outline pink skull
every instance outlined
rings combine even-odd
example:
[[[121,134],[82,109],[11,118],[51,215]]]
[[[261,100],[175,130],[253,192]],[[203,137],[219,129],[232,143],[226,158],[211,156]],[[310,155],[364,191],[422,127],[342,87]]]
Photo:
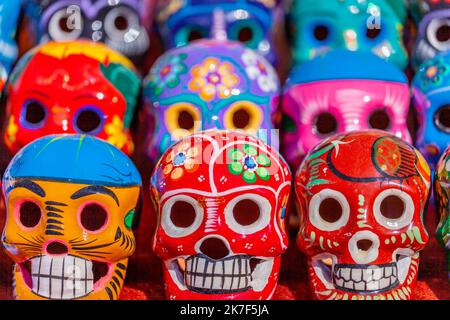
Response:
[[[294,68],[286,86],[282,107],[285,121],[283,127],[285,129],[283,141],[285,154],[288,161],[293,167],[297,168],[305,154],[322,140],[334,134],[367,129],[375,129],[386,130],[407,141],[411,140],[406,124],[409,107],[410,96],[407,78],[403,73],[394,66],[371,54],[341,50],[337,50],[306,63],[298,68]]]
[[[291,174],[287,165],[277,152],[258,139],[241,133],[214,130],[195,134],[182,140],[170,148],[159,161],[152,177],[151,187],[159,215],[159,220],[154,242],[154,250],[164,262],[164,273],[167,297],[172,299],[269,299],[275,290],[278,279],[281,255],[287,248],[288,240],[285,223],[291,184]]]

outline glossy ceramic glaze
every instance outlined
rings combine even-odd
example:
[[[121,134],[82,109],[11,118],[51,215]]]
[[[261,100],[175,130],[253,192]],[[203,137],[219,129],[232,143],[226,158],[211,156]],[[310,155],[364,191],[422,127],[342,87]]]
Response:
[[[7,99],[6,125],[4,133],[5,142],[11,153],[16,153],[19,149],[35,139],[49,134],[68,133],[87,133],[109,141],[127,154],[131,154],[134,148],[129,129],[135,110],[140,88],[140,80],[130,60],[102,44],[79,40],[72,42],[51,42],[40,46],[27,53],[19,62],[12,73],[7,90]]]
[[[416,282],[419,265],[419,251],[425,248],[428,240],[428,235],[423,223],[423,215],[428,199],[430,183],[430,170],[425,160],[416,149],[394,136],[380,131],[362,131],[332,137],[321,143],[308,154],[298,171],[295,180],[295,189],[300,218],[300,227],[297,239],[298,246],[308,257],[308,268],[310,287],[316,299],[341,299],[345,300],[364,299],[403,300],[410,299]]]
[[[17,44],[15,40],[18,22],[21,6],[21,1],[0,0],[0,64],[9,72],[12,66],[15,62],[17,58],[18,52]]]
[[[164,261],[163,268],[167,299],[206,299],[211,300],[234,299],[269,299],[274,292],[279,276],[281,254],[287,249],[288,237],[286,227],[291,179],[291,175],[287,165],[278,153],[261,141],[251,136],[236,132],[211,130],[195,134],[182,140],[169,149],[163,156],[156,167],[151,180],[151,188],[159,216],[157,229],[154,240],[154,249],[159,257]]]
[[[37,300],[44,299],[118,299],[126,273],[128,258],[134,251],[136,243],[131,228],[141,188],[141,177],[130,159],[113,145],[91,136],[83,135],[55,135],[39,139],[26,146],[12,160],[3,177],[3,194],[6,200],[7,220],[2,236],[2,241],[5,251],[14,261],[15,295],[17,299]]]

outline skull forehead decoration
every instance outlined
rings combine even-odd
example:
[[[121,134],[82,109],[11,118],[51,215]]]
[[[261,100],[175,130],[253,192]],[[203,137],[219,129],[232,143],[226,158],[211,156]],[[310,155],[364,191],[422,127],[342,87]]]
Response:
[[[450,147],[444,153],[438,163],[436,169],[436,177],[434,185],[434,196],[436,204],[440,217],[440,219],[437,230],[437,237],[441,244],[446,248],[447,252],[449,271],[450,269],[450,225],[449,208],[450,186]],[[449,273],[449,279],[450,277],[450,271]]]
[[[164,273],[167,297],[172,299],[270,299],[278,281],[281,255],[287,248],[288,238],[285,223],[291,183],[291,175],[288,167],[279,154],[257,138],[237,132],[212,130],[193,135],[178,142],[163,155],[152,176],[151,186],[159,216],[159,221],[154,241],[154,250],[164,262]]]
[[[293,45],[293,59],[298,64],[303,63],[316,56],[335,49],[347,49],[353,51],[363,51],[373,53],[403,69],[407,66],[408,60],[407,52],[403,43],[403,26],[406,16],[406,6],[405,1],[390,0],[373,0],[369,1],[351,0],[334,0],[326,1],[304,0],[297,0],[292,2],[289,14],[291,22],[291,34]]]
[[[297,168],[302,158],[317,144],[323,139],[338,133],[370,129],[376,129],[388,131],[409,142],[411,138],[406,125],[410,99],[408,80],[402,71],[393,65],[369,53],[340,50],[336,50],[327,54],[320,56],[293,69],[286,85],[282,103],[283,120],[283,147],[288,161],[293,168]]]
[[[276,109],[279,96],[280,85],[278,77],[273,67],[261,56],[237,42],[221,40],[200,40],[183,47],[171,50],[159,58],[151,70],[145,84],[145,94],[150,111],[156,120],[157,125],[154,132],[149,132],[148,140],[150,144],[148,151],[152,159],[156,159],[175,141],[190,134],[203,130],[218,129],[239,130],[259,136],[263,140],[276,146],[278,137],[271,138],[272,116]]]
[[[372,130],[333,136],[320,144],[310,152],[301,165],[295,179],[296,199],[300,217],[300,228],[297,239],[297,244],[308,257],[308,271],[312,290],[317,299],[410,299],[416,282],[420,251],[426,246],[428,236],[423,223],[423,215],[428,199],[430,183],[430,174],[428,165],[418,151],[398,138],[380,131]]]
[[[98,42],[103,42],[111,48],[120,52],[136,63],[141,63],[150,48],[150,41],[148,30],[151,24],[151,18],[154,5],[152,1],[128,0],[113,1],[107,0],[39,0],[40,4],[39,31],[40,42],[57,41],[71,41],[83,38]]]
[[[417,138],[416,145],[421,152],[433,168],[437,163],[440,156],[447,147],[450,135],[450,100],[449,96],[450,88],[450,53],[437,55],[437,56],[421,65],[413,80],[413,104],[417,112],[419,127],[417,134]]]
[[[417,30],[416,46],[414,52],[413,63],[417,68],[422,63],[432,58],[437,54],[449,51],[450,49],[450,37],[448,33],[448,29],[450,26],[450,2],[443,0],[416,0],[411,4],[412,8],[412,14],[416,22],[418,31]]]
[[[53,42],[39,46],[24,56],[12,72],[7,90],[8,98],[7,102],[6,129],[3,137],[10,152],[15,153],[28,143],[40,137],[50,134],[69,133],[90,134],[110,142],[126,153],[132,154],[134,146],[129,129],[137,102],[140,86],[140,78],[136,73],[131,62],[125,57],[102,44],[82,41],[54,43]]]
[[[2,243],[7,254],[14,260],[15,294],[16,298],[29,300],[42,299],[118,299],[126,273],[128,258],[134,251],[136,245],[132,230],[132,225],[141,189],[141,178],[132,161],[113,145],[94,137],[81,135],[57,135],[43,137],[31,143],[14,156],[3,177],[3,194],[6,200],[7,214],[7,222],[2,235]]]
[[[16,60],[18,53],[17,45],[15,41],[16,28],[17,28],[21,5],[20,1],[0,0],[0,16],[3,17],[0,21],[0,46],[2,49],[0,55],[0,62],[3,66],[8,72]]]
[[[249,48],[255,50],[260,54],[264,56],[272,63],[276,60],[272,36],[272,30],[275,20],[275,15],[279,0],[239,0],[235,1],[223,0],[163,0],[159,2],[159,7],[156,19],[158,23],[159,29],[167,48],[171,48],[186,45],[191,41],[202,38],[213,38],[210,28],[214,21],[214,11],[218,9],[223,10],[225,14],[225,28],[227,35],[230,40],[239,41]]]

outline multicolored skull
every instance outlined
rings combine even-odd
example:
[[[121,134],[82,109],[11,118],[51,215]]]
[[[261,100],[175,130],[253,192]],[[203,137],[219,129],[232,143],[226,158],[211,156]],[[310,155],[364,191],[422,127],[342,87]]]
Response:
[[[171,48],[184,45],[193,40],[197,40],[201,38],[214,38],[210,33],[214,18],[213,12],[217,9],[223,10],[225,14],[226,32],[230,40],[239,41],[267,58],[270,62],[274,62],[276,58],[272,41],[272,30],[275,19],[275,14],[279,0],[201,0],[163,0],[159,2],[159,8],[157,18],[160,31],[167,48]]]
[[[141,190],[141,178],[133,162],[119,150],[110,144],[94,137],[82,135],[55,135],[41,138],[29,144],[16,155],[8,166],[3,178],[3,194],[6,200],[7,220],[2,236],[3,247],[8,255],[14,260],[15,293],[16,299],[118,299],[126,273],[128,258],[134,252],[136,244],[132,230],[132,225]]]
[[[450,219],[449,210],[450,188],[450,148],[449,147],[443,154],[436,167],[436,176],[434,184],[434,197],[437,209],[440,215],[440,219],[437,230],[437,237],[439,241],[447,250],[448,272],[449,280],[450,278]]]
[[[374,130],[357,132],[334,136],[324,141],[311,151],[302,164],[295,179],[296,198],[300,217],[300,228],[296,244],[308,255],[308,271],[312,290],[316,299],[374,299],[402,300],[410,299],[416,282],[419,262],[419,251],[425,247],[428,240],[428,235],[423,223],[423,214],[428,200],[430,183],[430,171],[426,162],[417,150],[397,137],[381,131]]]
[[[432,168],[436,165],[441,155],[449,144],[450,131],[450,53],[438,55],[434,58],[427,61],[421,65],[413,81],[413,103],[416,110],[419,125],[416,145],[427,160]]]
[[[14,153],[31,141],[48,134],[69,133],[91,134],[108,141],[129,155],[133,152],[133,143],[129,130],[137,102],[140,86],[140,78],[135,72],[131,61],[102,44],[82,41],[51,43],[39,46],[28,53],[21,59],[11,75],[7,91],[8,97],[7,105],[6,128],[4,135],[5,142],[9,150]]]
[[[39,24],[40,42],[55,41],[71,41],[84,38],[97,42],[103,42],[111,48],[120,52],[135,62],[141,62],[150,48],[149,31],[154,2],[146,0],[72,0],[39,0],[41,11]]]
[[[13,64],[15,63],[18,53],[17,43],[15,42],[15,38],[18,21],[21,8],[21,1],[0,0],[0,64],[9,72]]]
[[[339,48],[345,48],[352,51],[362,51],[371,52],[393,63],[403,70],[408,65],[408,55],[403,43],[403,24],[406,17],[406,8],[405,1],[399,0],[370,0],[366,1],[354,0],[333,0],[327,1],[305,0],[294,0],[290,12],[290,24],[294,61],[298,64],[303,63],[322,53]]]
[[[217,40],[199,40],[189,45],[171,50],[158,59],[146,80],[145,93],[150,111],[156,121],[155,132],[149,132],[149,145],[148,152],[151,159],[158,159],[174,141],[200,130],[219,129],[239,130],[256,135],[277,148],[278,137],[272,137],[272,117],[277,107],[280,88],[278,76],[266,59],[237,42]]]
[[[413,64],[417,67],[424,62],[432,58],[437,54],[444,52],[450,51],[450,3],[445,0],[412,0],[413,16],[416,22],[418,31],[417,32],[416,46],[414,50]]]
[[[305,154],[323,139],[334,134],[367,129],[378,129],[388,131],[409,142],[411,138],[406,125],[410,99],[408,80],[401,70],[393,65],[370,53],[335,50],[293,69],[285,87],[285,92],[282,103],[282,109],[284,117],[283,132],[284,153],[293,168],[297,168]]]
[[[237,132],[212,130],[195,134],[178,142],[163,155],[152,176],[151,187],[159,217],[154,243],[154,250],[164,262],[163,266],[167,297],[171,299],[269,299],[275,290],[279,274],[281,255],[287,248],[288,238],[285,223],[291,185],[291,174],[287,165],[277,152],[257,138]]]

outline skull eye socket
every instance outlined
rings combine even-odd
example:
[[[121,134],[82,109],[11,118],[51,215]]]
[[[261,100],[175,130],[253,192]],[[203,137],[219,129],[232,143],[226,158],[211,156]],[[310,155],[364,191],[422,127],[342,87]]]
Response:
[[[170,214],[170,218],[172,222],[176,227],[183,228],[187,228],[191,226],[195,221],[196,213],[195,208],[189,203],[185,201],[176,201],[172,206]]]
[[[46,108],[41,102],[35,100],[31,100],[31,101],[26,102],[24,107],[23,114],[22,119],[23,117],[23,122],[28,125],[34,127],[39,127],[43,125],[47,115]]]
[[[443,105],[435,112],[434,117],[434,121],[437,128],[442,131],[446,133],[450,133],[450,105]]]
[[[90,134],[94,134],[98,133],[101,129],[103,122],[103,115],[98,110],[89,108],[80,111],[76,116],[75,121],[75,125],[77,129],[80,133]]]
[[[427,27],[427,38],[431,45],[439,51],[446,51],[450,49],[450,19],[433,19]]]
[[[250,42],[253,38],[253,31],[250,27],[246,26],[242,28],[241,28],[238,33],[238,40],[243,43],[245,43]]]
[[[20,205],[19,210],[19,218],[21,225],[27,228],[33,228],[38,225],[41,219],[41,209],[36,203],[29,201],[25,201]]]
[[[381,33],[381,28],[367,28],[366,31],[366,38],[373,40],[379,37]]]
[[[374,129],[384,130],[388,130],[390,128],[391,122],[389,115],[386,110],[382,109],[378,109],[374,111],[373,111],[369,117],[369,126]]]
[[[375,200],[373,210],[376,221],[387,229],[396,230],[406,227],[411,223],[414,213],[414,203],[410,195],[398,189],[387,189],[380,193]]]
[[[247,101],[240,101],[230,106],[225,113],[224,117],[225,127],[230,130],[240,130],[252,133],[256,132],[260,128],[262,121],[262,113],[259,107],[251,102]]]
[[[74,10],[69,7],[60,10],[53,14],[49,21],[48,26],[48,33],[52,40],[57,41],[65,41],[74,40],[78,39],[81,35],[83,28],[83,18],[78,10]]]
[[[323,136],[328,136],[333,134],[337,132],[338,126],[338,124],[336,119],[334,115],[328,112],[322,112],[315,117],[313,129],[315,133],[320,135]]]
[[[126,6],[117,6],[109,11],[104,20],[104,27],[105,31],[109,38],[118,41],[124,41],[129,42],[134,41],[137,37],[139,33],[140,29],[140,24],[138,15],[130,8]]]
[[[194,116],[190,112],[186,110],[182,110],[179,114],[178,119],[178,124],[180,128],[186,130],[190,131],[194,129],[195,121]]]
[[[243,226],[247,226],[251,225],[256,222],[257,222],[260,217],[260,211],[259,207],[257,203],[250,199],[243,199],[236,203],[233,209],[233,217],[237,223]]]
[[[231,200],[227,205],[225,209],[225,219],[228,226],[234,231],[240,234],[251,234],[259,231],[265,228],[270,223],[271,215],[271,203],[265,198],[255,194],[250,195],[241,195]]]
[[[183,195],[178,195],[171,198],[165,202],[161,210],[161,226],[167,235],[174,238],[179,238],[187,236],[196,231],[200,226],[203,220],[203,210],[197,200],[191,197]]]
[[[101,229],[106,225],[108,217],[106,210],[101,206],[97,204],[92,203],[87,205],[82,208],[80,215],[80,222],[83,228],[91,232],[99,231]]]
[[[346,197],[339,191],[328,189],[324,189],[314,195],[311,199],[309,205],[309,219],[312,225],[323,231],[334,231],[339,229],[347,224],[349,218],[350,208]]]
[[[328,39],[329,37],[329,29],[327,26],[323,25],[318,25],[314,28],[313,35],[314,33],[314,38],[319,41],[324,41]]]
[[[165,123],[169,133],[176,139],[180,139],[200,130],[201,122],[201,115],[197,108],[193,105],[186,103],[180,103],[169,106],[165,113]]]

